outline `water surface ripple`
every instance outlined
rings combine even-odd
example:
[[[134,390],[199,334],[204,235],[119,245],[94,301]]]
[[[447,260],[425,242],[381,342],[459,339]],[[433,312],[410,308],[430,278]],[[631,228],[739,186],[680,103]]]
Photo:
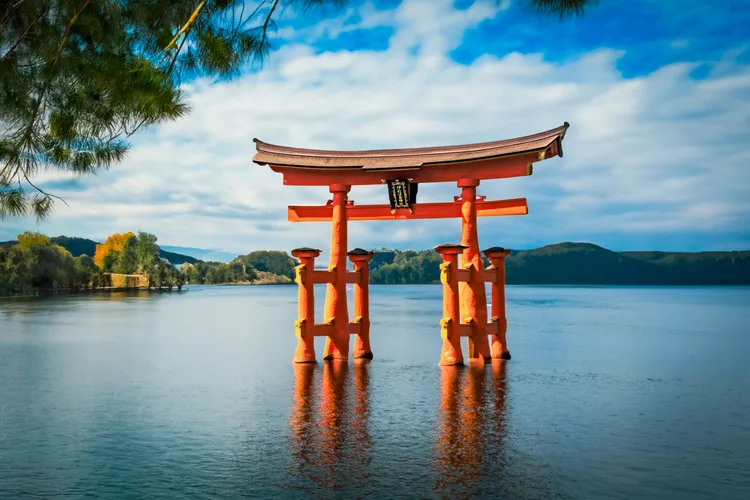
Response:
[[[180,294],[117,294],[0,301],[0,498],[476,498],[747,499],[750,491],[750,288],[508,287],[509,345],[514,359],[485,365],[439,368],[441,293],[440,286],[372,286],[374,362],[292,365],[297,292],[292,286],[262,287],[194,287]],[[316,291],[321,314],[323,287]],[[324,340],[316,338],[319,359]]]

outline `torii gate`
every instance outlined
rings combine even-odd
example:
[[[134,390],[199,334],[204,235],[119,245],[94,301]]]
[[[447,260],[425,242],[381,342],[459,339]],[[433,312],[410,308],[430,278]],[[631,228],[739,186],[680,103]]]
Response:
[[[492,264],[485,270],[478,244],[476,216],[526,215],[528,210],[526,198],[491,201],[475,194],[481,180],[527,176],[532,174],[534,162],[562,155],[562,141],[569,126],[567,122],[560,127],[533,135],[507,140],[465,145],[425,148],[361,151],[329,151],[294,148],[268,144],[254,138],[257,150],[253,161],[282,174],[284,185],[309,186],[327,186],[334,197],[322,206],[288,206],[288,219],[292,222],[332,221],[332,241],[328,271],[314,271],[314,259],[320,255],[320,249],[298,248],[291,252],[301,263],[296,269],[299,288],[299,317],[295,323],[298,339],[294,362],[316,362],[313,337],[326,336],[324,359],[348,360],[349,334],[356,334],[353,358],[372,359],[369,334],[369,263],[373,253],[357,248],[347,253],[347,221],[446,218],[462,218],[460,245],[439,245],[434,249],[442,255],[441,280],[443,287],[443,318],[440,322],[443,344],[440,365],[464,364],[459,337],[469,337],[469,358],[488,362],[493,358],[510,359],[505,337],[507,328],[505,309],[505,259],[510,251],[498,246],[483,251]],[[417,185],[426,182],[456,182],[462,194],[445,203],[416,203]],[[352,185],[388,184],[390,205],[356,205],[347,197]],[[324,323],[315,324],[313,285],[327,283]],[[354,322],[349,321],[346,291],[346,283],[354,283]],[[492,283],[491,317],[488,323],[485,282]],[[346,256],[354,263],[354,272],[346,272]]]

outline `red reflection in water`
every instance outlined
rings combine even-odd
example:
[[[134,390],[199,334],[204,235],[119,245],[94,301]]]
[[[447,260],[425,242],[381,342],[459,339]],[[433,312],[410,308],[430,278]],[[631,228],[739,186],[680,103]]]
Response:
[[[322,367],[312,364],[295,364],[294,369],[295,378],[290,426],[292,454],[296,461],[294,468],[303,479],[316,487],[334,490],[368,480],[369,451],[371,440],[369,429],[370,409],[369,405],[370,391],[368,360],[359,360],[352,366],[345,362],[326,362]]]
[[[435,454],[435,467],[439,475],[435,489],[450,498],[469,498],[480,481],[487,448],[499,448],[504,438],[506,409],[506,387],[505,383],[507,364],[506,360],[494,360],[491,366],[472,364],[468,367],[454,366],[441,367],[441,398]]]

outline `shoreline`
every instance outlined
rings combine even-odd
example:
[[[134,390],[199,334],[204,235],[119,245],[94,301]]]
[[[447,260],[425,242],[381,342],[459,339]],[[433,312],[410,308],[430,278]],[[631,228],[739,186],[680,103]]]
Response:
[[[239,286],[288,286],[295,285],[294,281],[289,283],[222,283],[200,284],[185,284],[179,291],[175,285],[171,291],[168,287],[160,288],[102,288],[73,291],[59,291],[48,293],[44,293],[17,295],[0,295],[0,301],[11,299],[21,299],[40,298],[71,295],[93,295],[99,293],[148,292],[158,293],[185,292],[192,287]],[[685,289],[696,288],[709,288],[713,289],[724,288],[750,288],[750,285],[741,285],[730,284],[712,285],[692,284],[688,285],[680,284],[660,284],[656,285],[646,284],[506,284],[506,287],[548,287],[571,288],[677,288]],[[441,286],[441,283],[421,283],[399,284],[370,283],[370,286]]]

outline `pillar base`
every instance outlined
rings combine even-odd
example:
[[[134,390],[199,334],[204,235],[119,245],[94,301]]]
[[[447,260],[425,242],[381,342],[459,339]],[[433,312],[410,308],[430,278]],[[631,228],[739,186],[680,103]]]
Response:
[[[328,353],[330,354],[325,355],[323,359],[325,361],[342,361],[346,362],[349,360],[348,355],[344,355],[332,353]]]
[[[363,359],[372,360],[373,358],[373,353],[370,351],[369,351],[362,354],[355,355],[354,358],[355,359]]]
[[[294,354],[293,361],[295,363],[316,363],[316,355],[312,338],[306,339],[300,338]],[[298,321],[297,328],[300,329],[304,326],[304,322],[300,323]]]
[[[332,354],[328,354],[330,355],[324,357],[323,360],[326,361],[342,361],[346,362],[348,361],[348,357],[336,357]]]
[[[488,356],[480,356],[476,357],[470,358],[471,361],[482,362],[485,364],[491,364],[492,360],[492,356],[486,357]]]
[[[298,364],[316,364],[317,362],[317,360],[313,359],[312,360],[308,359],[299,359],[295,358],[294,360],[293,358],[293,363]]]
[[[464,359],[460,349],[460,344],[456,348],[449,339],[443,339],[443,347],[439,364],[439,366],[464,366]]]
[[[511,354],[509,351],[505,351],[498,355],[493,355],[493,359],[497,359],[510,360],[511,358]]]
[[[441,361],[438,366],[465,366],[464,362],[462,361],[441,360]]]

